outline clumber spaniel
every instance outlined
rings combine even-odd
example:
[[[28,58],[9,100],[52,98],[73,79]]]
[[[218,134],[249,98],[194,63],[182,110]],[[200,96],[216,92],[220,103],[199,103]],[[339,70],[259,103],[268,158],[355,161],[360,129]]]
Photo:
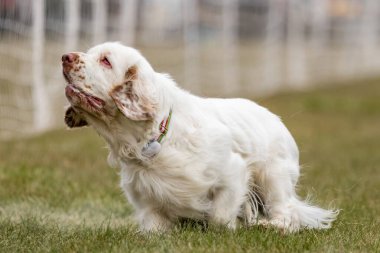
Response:
[[[143,231],[163,231],[169,229],[181,218],[207,221],[211,224],[224,225],[233,230],[239,224],[251,225],[264,224],[277,227],[284,231],[293,232],[303,228],[325,229],[330,227],[338,212],[313,206],[298,198],[295,189],[299,175],[299,153],[296,143],[287,129],[278,117],[254,102],[244,99],[228,99],[202,98],[191,94],[181,89],[168,75],[155,72],[146,59],[135,49],[116,43],[105,43],[92,48],[86,53],[76,52],[63,55],[63,73],[67,83],[65,91],[67,98],[71,105],[66,111],[65,122],[70,128],[90,125],[105,139],[109,147],[109,166],[118,166],[121,170],[121,186],[129,201],[133,205],[139,225]]]

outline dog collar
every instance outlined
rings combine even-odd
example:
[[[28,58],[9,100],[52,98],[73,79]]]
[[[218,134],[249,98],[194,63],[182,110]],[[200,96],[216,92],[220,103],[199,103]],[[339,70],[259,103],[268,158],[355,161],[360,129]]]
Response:
[[[160,152],[161,148],[161,143],[163,139],[166,135],[169,129],[172,113],[172,109],[170,109],[168,117],[162,120],[159,126],[160,135],[157,137],[152,139],[143,147],[142,151],[142,155],[146,157],[151,158],[158,154]]]
[[[162,140],[166,135],[168,131],[169,126],[171,119],[172,113],[172,109],[170,109],[168,117],[166,119],[162,120],[159,126],[160,135],[156,138],[156,141],[160,143],[161,143]]]

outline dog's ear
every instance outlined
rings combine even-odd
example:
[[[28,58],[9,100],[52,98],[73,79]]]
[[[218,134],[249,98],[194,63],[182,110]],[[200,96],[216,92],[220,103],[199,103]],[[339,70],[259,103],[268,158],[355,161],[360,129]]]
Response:
[[[132,66],[126,71],[125,76],[124,82],[120,85],[116,86],[110,93],[110,95],[114,101],[120,111],[128,118],[132,120],[138,121],[153,120],[156,110],[156,105],[152,96],[152,91],[148,88],[148,84],[146,80],[140,76],[138,70],[136,66]]]
[[[80,127],[87,126],[88,124],[87,122],[81,114],[74,110],[74,108],[70,106],[66,111],[64,120],[65,120],[66,125],[70,128]]]

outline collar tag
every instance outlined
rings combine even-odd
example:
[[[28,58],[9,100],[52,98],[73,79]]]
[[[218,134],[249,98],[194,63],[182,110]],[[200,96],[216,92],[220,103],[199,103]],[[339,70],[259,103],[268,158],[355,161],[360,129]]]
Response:
[[[143,148],[142,151],[142,155],[148,158],[152,158],[160,152],[161,148],[161,144],[157,141],[153,139],[154,140],[149,141]]]
[[[163,139],[166,135],[169,129],[169,125],[171,120],[172,113],[172,109],[170,109],[169,115],[166,119],[162,120],[159,126],[160,135],[156,138],[151,139],[143,148],[142,151],[142,155],[148,158],[152,158],[160,152],[161,148],[161,143]]]

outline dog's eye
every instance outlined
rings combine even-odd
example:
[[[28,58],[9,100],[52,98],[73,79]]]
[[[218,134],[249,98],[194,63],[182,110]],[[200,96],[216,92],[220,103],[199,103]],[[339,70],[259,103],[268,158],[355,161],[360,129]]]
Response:
[[[102,57],[100,61],[101,63],[101,64],[108,68],[112,68],[112,66],[108,59],[106,58],[108,57],[103,57],[103,59]]]

